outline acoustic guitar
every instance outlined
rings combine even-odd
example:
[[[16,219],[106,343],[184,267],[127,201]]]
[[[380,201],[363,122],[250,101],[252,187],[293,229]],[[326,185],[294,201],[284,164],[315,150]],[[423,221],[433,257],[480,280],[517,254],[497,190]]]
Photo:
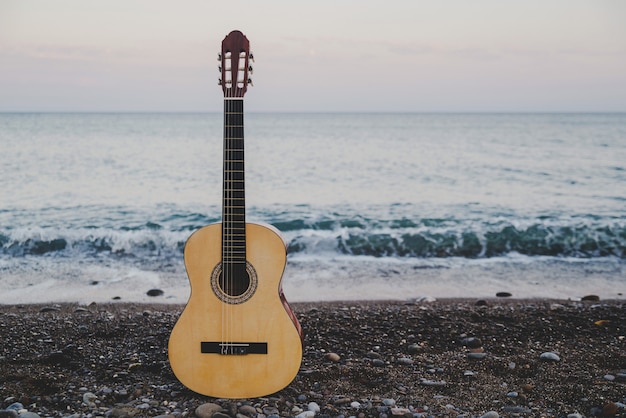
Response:
[[[189,236],[184,249],[184,260],[191,287],[190,298],[170,334],[168,354],[172,370],[183,385],[200,394],[220,398],[246,398],[264,396],[277,392],[289,384],[299,371],[303,347],[302,330],[282,291],[281,283],[286,261],[286,245],[276,229],[268,225],[246,223],[245,214],[244,157],[244,123],[243,98],[250,83],[248,75],[252,71],[248,40],[240,31],[233,31],[223,39],[220,56],[221,85],[224,95],[224,140],[222,222],[203,227]]]

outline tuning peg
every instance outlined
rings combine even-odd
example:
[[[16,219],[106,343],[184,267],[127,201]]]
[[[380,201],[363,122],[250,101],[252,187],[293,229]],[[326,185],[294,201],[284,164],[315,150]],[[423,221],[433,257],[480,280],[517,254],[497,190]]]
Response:
[[[254,61],[254,55],[251,53],[250,52],[249,58],[253,63]]]
[[[218,80],[218,85],[222,86],[220,85],[224,84],[222,83],[222,79],[220,77]]]
[[[252,79],[248,78],[247,82],[250,86],[254,86],[253,85]]]
[[[250,65],[248,68],[249,73],[252,74],[253,72],[253,67]]]
[[[218,66],[218,70],[221,74],[222,70],[222,66]]]
[[[222,61],[222,54],[220,53],[218,53],[217,61],[218,59],[218,61]]]

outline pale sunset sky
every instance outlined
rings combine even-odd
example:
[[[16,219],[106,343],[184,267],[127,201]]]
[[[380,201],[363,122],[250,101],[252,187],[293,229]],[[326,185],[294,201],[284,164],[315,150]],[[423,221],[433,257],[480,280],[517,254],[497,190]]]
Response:
[[[174,111],[222,111],[217,56],[223,38],[234,28],[246,33],[255,56],[253,86],[245,96],[248,111],[491,112],[578,112],[626,111],[626,0],[444,0],[430,1],[408,0],[223,1],[193,0],[171,1],[157,0],[95,1],[77,0],[0,0],[0,111]]]

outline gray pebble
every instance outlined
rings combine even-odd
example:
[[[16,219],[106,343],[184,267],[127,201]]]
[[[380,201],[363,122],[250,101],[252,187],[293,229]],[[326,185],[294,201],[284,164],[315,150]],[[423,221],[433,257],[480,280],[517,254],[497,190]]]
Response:
[[[545,361],[549,361],[556,362],[560,361],[560,357],[555,353],[551,352],[545,352],[540,355],[540,359]]]
[[[205,403],[195,408],[195,413],[196,417],[201,418],[212,418],[213,414],[222,410],[222,406],[212,403]]]
[[[83,396],[83,403],[89,407],[91,408],[95,408],[96,407],[96,403],[95,402],[97,399],[96,395],[91,392],[85,392]]]
[[[311,411],[315,413],[319,413],[321,410],[320,406],[315,402],[310,402],[307,407],[309,412],[310,411]]]
[[[19,418],[42,418],[36,413],[27,411],[19,414]]]
[[[161,296],[164,294],[164,291],[160,289],[151,289],[146,292],[147,295],[152,297]]]
[[[256,408],[250,405],[241,405],[243,406],[239,407],[239,411],[240,413],[245,415],[252,416],[256,414],[257,412]]]
[[[271,406],[270,406],[263,407],[263,413],[268,416],[272,415],[276,415],[280,413],[279,412],[278,408]]]
[[[422,385],[429,386],[446,386],[447,384],[447,382],[443,381],[435,381],[426,379],[422,379],[421,382]]]
[[[6,410],[10,410],[19,411],[24,409],[24,405],[18,402],[16,402],[11,404],[6,408]]]
[[[471,352],[467,354],[467,357],[470,359],[484,359],[487,355],[487,353],[481,352]]]
[[[481,416],[480,418],[499,418],[499,414],[495,411],[489,411]]]
[[[415,354],[421,351],[422,349],[422,347],[418,344],[410,344],[407,349],[409,354]]]

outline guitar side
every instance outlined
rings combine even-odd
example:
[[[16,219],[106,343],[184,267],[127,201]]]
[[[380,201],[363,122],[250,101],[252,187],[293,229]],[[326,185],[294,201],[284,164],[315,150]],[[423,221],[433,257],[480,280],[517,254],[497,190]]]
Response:
[[[289,384],[298,372],[302,357],[302,339],[300,327],[281,293],[282,274],[286,264],[286,249],[282,238],[273,230],[263,225],[246,223],[247,260],[254,269],[258,280],[256,289],[249,299],[237,304],[226,303],[217,296],[211,284],[213,270],[221,263],[222,243],[222,224],[215,224],[204,227],[192,234],[186,244],[184,253],[185,263],[191,286],[191,297],[171,333],[168,348],[171,367],[177,378],[190,389],[207,396],[229,398],[249,398],[267,395],[280,390]],[[203,343],[224,342],[249,343],[263,347],[266,352],[230,353],[223,354],[205,349]]]

